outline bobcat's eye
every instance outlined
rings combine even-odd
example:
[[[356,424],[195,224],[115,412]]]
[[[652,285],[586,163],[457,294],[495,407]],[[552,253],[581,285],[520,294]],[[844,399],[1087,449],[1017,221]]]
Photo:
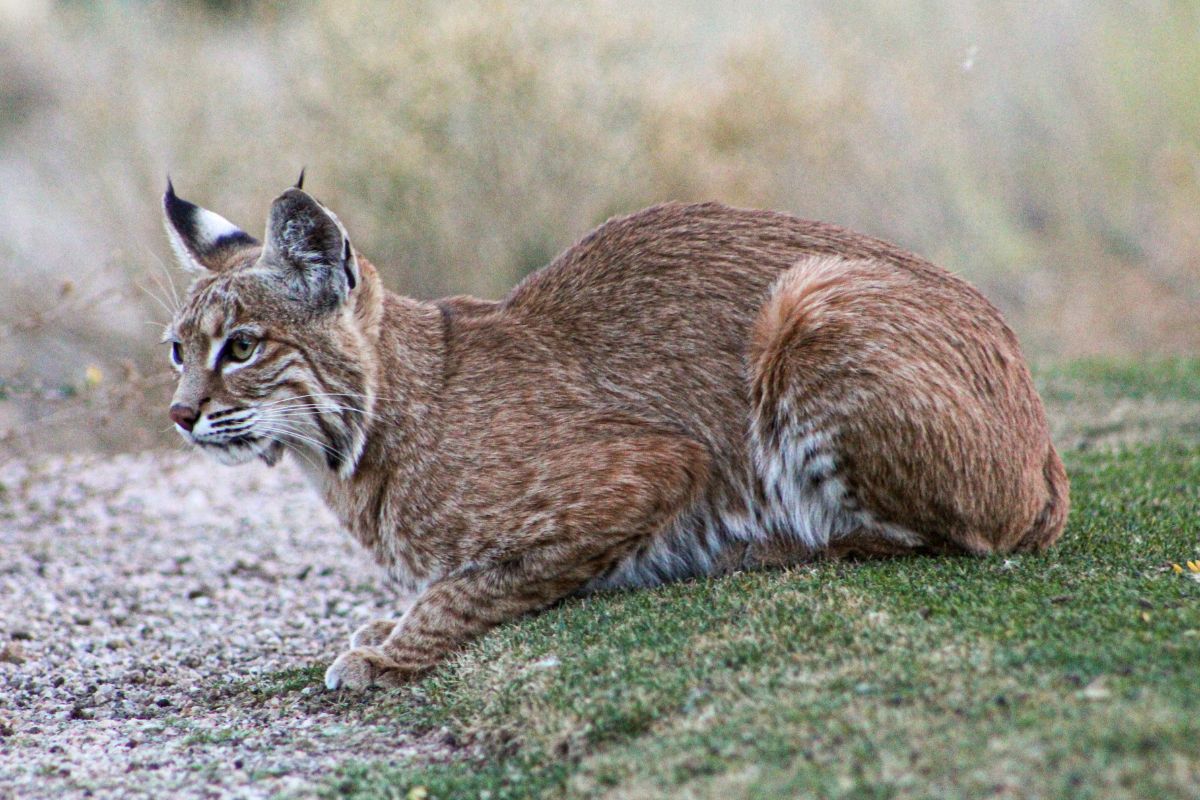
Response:
[[[176,341],[172,342],[171,353],[171,361],[177,366],[182,366],[183,360],[180,342]]]
[[[229,340],[226,350],[228,357],[232,360],[238,362],[244,362],[252,355],[257,346],[258,341],[244,335],[238,335]]]

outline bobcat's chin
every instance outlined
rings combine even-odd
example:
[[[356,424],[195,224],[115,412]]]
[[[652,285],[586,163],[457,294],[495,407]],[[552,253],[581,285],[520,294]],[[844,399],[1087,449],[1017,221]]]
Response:
[[[260,438],[220,444],[204,442],[196,442],[200,449],[220,463],[229,466],[244,464],[252,461],[256,458],[261,458],[270,465],[277,463],[282,454],[282,443],[272,439]]]

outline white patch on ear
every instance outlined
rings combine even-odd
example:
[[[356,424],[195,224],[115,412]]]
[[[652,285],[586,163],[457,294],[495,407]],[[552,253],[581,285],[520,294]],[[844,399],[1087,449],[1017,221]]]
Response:
[[[222,238],[233,234],[242,233],[238,227],[220,215],[198,206],[191,217],[195,232],[194,237],[196,245],[202,248],[212,246]],[[169,219],[165,219],[164,224],[170,244],[181,266],[188,272],[202,272],[208,270],[197,259],[189,249],[184,240]]]
[[[238,227],[220,215],[203,208],[199,208],[192,218],[195,226],[197,240],[207,245],[212,245],[225,236],[241,232]]]

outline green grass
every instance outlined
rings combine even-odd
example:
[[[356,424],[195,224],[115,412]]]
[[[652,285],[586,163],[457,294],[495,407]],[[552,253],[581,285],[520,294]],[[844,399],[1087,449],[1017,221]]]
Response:
[[[1200,438],[1177,437],[1066,453],[1075,501],[1067,533],[1056,550],[1040,556],[835,563],[576,600],[488,635],[431,677],[401,692],[357,701],[324,695],[370,722],[385,720],[418,734],[448,729],[464,753],[440,763],[345,763],[323,788],[327,796],[382,797],[467,797],[845,797],[1196,797],[1200,790],[1200,584],[1169,566],[1200,557]],[[1075,365],[1049,378],[1087,384],[1099,393],[1200,403],[1200,366],[1195,361],[1136,367]],[[273,675],[254,688],[261,694],[290,693],[321,681],[318,668]]]
[[[1158,362],[1151,365],[1095,359],[1080,360],[1047,372],[1047,385],[1043,387],[1045,400],[1051,404],[1084,395],[1097,393],[1110,399],[1123,398],[1133,399],[1188,400],[1197,401],[1200,397],[1200,359],[1175,358]]]

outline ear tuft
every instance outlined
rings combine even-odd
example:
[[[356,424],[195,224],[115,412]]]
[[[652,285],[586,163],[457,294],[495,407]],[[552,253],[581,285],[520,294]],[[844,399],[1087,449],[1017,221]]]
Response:
[[[169,176],[167,186],[163,197],[164,223],[170,243],[182,267],[189,271],[219,271],[229,263],[231,255],[241,249],[258,245],[258,241],[221,216],[178,197]]]
[[[294,187],[294,188],[299,189],[303,189],[303,185],[304,181],[306,168],[302,167],[299,177]]]

